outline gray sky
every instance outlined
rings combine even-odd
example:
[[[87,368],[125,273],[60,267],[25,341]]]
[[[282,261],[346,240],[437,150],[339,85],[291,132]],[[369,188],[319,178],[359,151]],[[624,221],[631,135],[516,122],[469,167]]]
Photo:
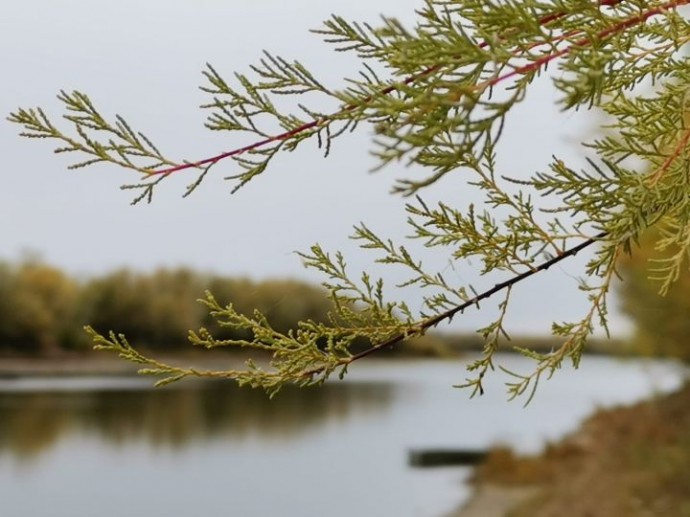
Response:
[[[256,278],[295,276],[317,282],[322,277],[304,269],[294,252],[318,242],[329,249],[345,251],[353,272],[371,269],[372,256],[347,238],[354,224],[363,221],[383,236],[400,238],[407,234],[402,211],[406,200],[388,194],[394,178],[413,172],[390,168],[373,175],[366,172],[373,166],[366,130],[340,139],[325,161],[312,144],[277,160],[266,174],[232,196],[222,177],[234,173],[231,162],[216,167],[193,197],[181,199],[188,174],[162,184],[152,205],[129,206],[131,195],[118,186],[136,181],[135,175],[106,165],[67,172],[68,159],[51,154],[54,144],[18,138],[18,128],[2,120],[0,130],[4,177],[0,194],[0,258],[14,260],[29,252],[38,252],[46,261],[76,274],[91,275],[124,266],[147,270],[160,266],[188,265],[197,269]],[[198,159],[237,147],[233,137],[203,129],[204,113],[197,107],[207,99],[198,89],[204,64],[210,62],[229,79],[234,70],[245,72],[263,48],[289,59],[297,58],[332,87],[342,84],[341,78],[358,70],[352,57],[336,54],[309,31],[334,12],[351,19],[375,21],[381,12],[411,22],[418,0],[291,0],[194,0],[122,0],[115,2],[25,0],[21,2],[4,2],[0,10],[0,68],[3,72],[0,112],[6,114],[18,107],[40,106],[55,116],[61,108],[54,95],[61,89],[86,91],[105,115],[122,114],[133,127],[149,135],[164,153],[176,159]],[[501,162],[503,173],[519,177],[547,167],[551,154],[582,162],[577,142],[593,124],[591,114],[559,114],[548,80],[541,80],[507,126]],[[586,304],[573,279],[585,257],[579,258],[519,287],[509,324],[512,331],[541,333],[549,330],[551,320],[575,320],[585,313]],[[430,201],[442,198],[451,204],[465,204],[472,198],[460,177],[445,180],[423,196]],[[461,282],[473,277],[470,269],[453,267],[439,250],[424,256]],[[487,316],[472,314],[457,319],[453,327],[470,329],[486,323],[492,304],[487,304]],[[414,308],[419,306],[419,294],[407,293],[406,298]],[[614,313],[613,330],[626,328],[623,320]],[[398,271],[389,273],[392,283],[404,279]]]

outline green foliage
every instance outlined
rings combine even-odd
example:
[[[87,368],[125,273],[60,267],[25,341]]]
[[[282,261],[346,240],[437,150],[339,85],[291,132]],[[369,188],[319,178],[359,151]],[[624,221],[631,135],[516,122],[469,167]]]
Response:
[[[470,367],[474,374],[464,385],[481,394],[485,373],[494,368],[493,355],[507,331],[502,323],[514,285],[597,242],[597,251],[584,269],[578,286],[590,303],[590,309],[572,322],[553,323],[552,333],[562,339],[560,347],[546,354],[520,350],[537,362],[533,373],[515,375],[509,389],[511,396],[532,392],[541,377],[553,374],[567,358],[577,366],[586,339],[597,325],[606,329],[607,298],[621,253],[648,227],[660,227],[660,245],[679,249],[657,271],[666,289],[676,278],[690,247],[690,209],[688,191],[688,59],[679,52],[690,39],[690,24],[676,9],[690,0],[663,1],[621,0],[511,0],[496,2],[473,0],[425,0],[414,28],[385,17],[376,27],[334,16],[315,32],[337,51],[355,53],[363,64],[359,76],[347,78],[340,89],[325,86],[300,63],[268,54],[246,74],[236,74],[232,82],[210,65],[204,73],[208,129],[255,137],[255,143],[199,161],[165,159],[146,137],[129,128],[120,116],[109,124],[83,93],[60,94],[76,136],[59,130],[41,109],[19,109],[9,119],[22,126],[24,136],[58,140],[58,151],[79,155],[76,167],[104,161],[141,173],[141,182],[123,187],[141,190],[134,202],[150,198],[165,178],[182,169],[198,169],[199,176],[184,193],[189,195],[215,164],[231,158],[240,168],[230,179],[236,189],[265,173],[276,156],[312,140],[327,153],[338,137],[365,125],[374,131],[373,151],[381,167],[393,162],[420,165],[426,173],[396,180],[392,191],[404,195],[422,195],[424,188],[452,173],[461,174],[478,196],[474,205],[454,207],[445,202],[431,208],[419,197],[407,206],[412,239],[439,249],[455,262],[478,262],[495,287],[478,294],[471,286],[447,281],[439,271],[430,270],[405,247],[379,236],[364,226],[356,227],[354,237],[382,263],[408,270],[410,280],[402,287],[419,289],[425,306],[417,315],[403,303],[389,300],[383,279],[347,271],[344,257],[316,246],[301,256],[307,266],[322,272],[334,309],[325,323],[307,319],[292,330],[276,330],[263,314],[223,305],[210,294],[204,302],[220,326],[249,337],[220,339],[203,329],[190,335],[196,344],[249,347],[274,354],[271,369],[264,371],[251,364],[245,372],[226,372],[224,376],[274,392],[284,383],[308,384],[322,381],[334,372],[342,373],[355,360],[424,332],[500,291],[505,295],[498,320],[480,331],[486,340],[485,357]],[[547,65],[556,71],[552,86],[560,91],[562,110],[603,110],[610,115],[610,135],[587,143],[588,167],[576,168],[556,157],[545,170],[509,178],[496,169],[496,155],[505,122]],[[98,346],[152,367],[146,371],[176,378],[201,372],[171,369],[141,355],[121,336],[93,334]],[[366,351],[354,352],[351,347],[360,338],[372,343]],[[308,107],[318,105],[333,104],[331,113]],[[292,102],[293,110],[278,109]]]

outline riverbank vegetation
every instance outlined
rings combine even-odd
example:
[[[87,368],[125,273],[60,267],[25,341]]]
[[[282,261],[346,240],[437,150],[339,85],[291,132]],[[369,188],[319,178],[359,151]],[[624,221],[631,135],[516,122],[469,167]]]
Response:
[[[558,443],[549,445],[539,456],[521,457],[509,449],[499,447],[491,451],[485,464],[477,470],[474,481],[478,485],[529,489],[528,494],[536,494],[523,503],[518,501],[506,517],[545,517],[566,515],[570,517],[603,516],[609,517],[690,516],[690,402],[690,383],[678,391],[631,406],[601,411],[589,418],[577,432]],[[653,244],[659,235],[644,235],[636,252],[620,262],[624,279],[619,289],[622,308],[632,319],[636,329],[627,348],[635,353],[676,358],[687,363],[690,359],[688,340],[690,333],[690,271],[680,270],[676,281],[661,293],[659,284],[649,280],[655,265],[679,251],[672,248],[660,252]],[[510,493],[522,494],[519,490]]]
[[[27,353],[45,353],[60,350],[83,350],[92,346],[82,328],[86,323],[106,331],[113,329],[125,332],[136,342],[149,349],[174,350],[189,346],[186,337],[188,330],[204,326],[226,339],[237,336],[227,329],[219,328],[202,305],[195,300],[204,296],[205,289],[212,289],[220,303],[232,303],[241,311],[261,310],[276,329],[286,330],[302,317],[324,322],[329,309],[329,303],[322,290],[317,287],[293,280],[269,280],[257,282],[242,278],[233,278],[195,272],[186,268],[160,269],[147,273],[123,269],[88,279],[76,279],[52,266],[34,260],[18,264],[0,263],[0,348]]]
[[[666,516],[690,516],[690,491],[687,486],[690,475],[690,384],[677,392],[628,407],[601,411],[586,421],[579,431],[559,443],[549,446],[542,455],[535,457],[518,457],[508,449],[496,449],[490,455],[487,463],[477,471],[476,482],[486,484],[498,484],[503,486],[539,488],[534,497],[512,509],[508,517],[593,516],[619,517]]]
[[[0,354],[51,355],[63,352],[87,352],[93,346],[82,327],[89,325],[103,332],[114,330],[126,334],[132,343],[152,351],[181,352],[192,348],[186,337],[189,329],[207,328],[219,339],[248,339],[249,335],[239,330],[221,327],[198,300],[209,289],[221,304],[232,303],[238,312],[248,315],[259,309],[278,332],[286,332],[301,320],[326,321],[332,306],[324,290],[317,286],[295,280],[277,279],[259,281],[198,272],[187,268],[159,269],[147,273],[124,269],[89,278],[75,278],[55,267],[35,260],[19,263],[0,262]],[[401,348],[388,352],[411,355],[446,356],[466,352],[480,352],[486,343],[480,334],[431,333],[410,341]],[[547,336],[513,336],[512,341],[501,350],[507,352],[526,347],[547,351],[557,345],[555,338]],[[624,350],[619,341],[594,339],[588,351],[598,353],[619,353]]]
[[[219,339],[246,339],[252,337],[244,331],[221,326],[198,301],[206,290],[211,290],[220,304],[232,304],[238,312],[246,314],[259,310],[277,332],[286,332],[300,320],[327,321],[332,305],[322,288],[296,280],[276,279],[257,281],[197,272],[186,268],[160,269],[147,273],[123,269],[87,279],[75,278],[55,267],[36,261],[27,261],[17,264],[0,261],[0,352],[7,354],[51,355],[56,353],[91,350],[92,343],[82,328],[87,324],[106,332],[112,330],[125,333],[132,342],[148,350],[169,352],[188,350],[191,346],[187,339],[188,329],[207,328]],[[411,342],[402,352],[426,355],[450,353],[449,342],[458,340],[457,336],[442,338],[425,336]],[[478,344],[477,340],[469,339],[470,346]]]

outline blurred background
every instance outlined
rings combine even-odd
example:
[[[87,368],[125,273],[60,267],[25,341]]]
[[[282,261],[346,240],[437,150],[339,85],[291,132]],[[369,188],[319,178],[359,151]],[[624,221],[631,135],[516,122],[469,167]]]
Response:
[[[347,378],[318,389],[284,391],[274,399],[221,382],[187,382],[157,391],[129,365],[91,350],[82,325],[121,332],[148,352],[175,362],[220,368],[232,368],[246,359],[242,353],[192,351],[186,340],[186,330],[206,326],[220,338],[241,337],[218,327],[197,301],[206,289],[243,311],[262,310],[278,330],[287,330],[304,317],[322,321],[330,308],[317,274],[304,268],[295,252],[318,242],[328,250],[342,250],[355,277],[358,271],[381,273],[391,285],[406,280],[402,272],[376,268],[373,256],[348,239],[353,225],[363,221],[381,236],[402,240],[406,234],[404,200],[389,193],[394,180],[415,171],[390,167],[374,174],[367,129],[339,140],[326,160],[314,146],[280,157],[267,173],[233,195],[223,177],[234,173],[231,163],[218,165],[191,198],[181,197],[190,178],[183,173],[161,184],[152,204],[131,205],[132,193],[118,188],[138,178],[107,166],[67,172],[68,157],[52,155],[52,144],[19,138],[18,127],[0,122],[4,178],[0,195],[0,493],[3,517],[122,515],[177,516],[216,512],[225,515],[356,515],[439,516],[454,511],[472,494],[470,466],[416,469],[407,462],[411,450],[440,448],[485,451],[499,443],[532,454],[574,429],[595,409],[677,389],[684,376],[683,366],[669,358],[687,359],[686,279],[664,300],[645,281],[646,251],[623,265],[629,280],[616,292],[611,320],[613,341],[597,336],[579,371],[558,372],[528,407],[505,400],[506,373],[495,372],[486,396],[473,399],[457,388],[482,344],[475,330],[492,320],[496,304],[454,320],[452,325],[368,364],[355,367]],[[62,89],[85,91],[106,116],[122,115],[175,159],[196,160],[237,147],[241,143],[204,129],[202,71],[207,61],[228,78],[260,59],[262,49],[302,62],[324,82],[336,87],[359,70],[354,57],[333,51],[310,31],[333,13],[375,23],[381,12],[412,24],[419,0],[251,2],[131,0],[96,5],[82,0],[5,2],[0,9],[0,64],[4,72],[0,112],[39,106],[57,118],[61,107],[54,96]],[[591,114],[562,114],[555,105],[557,97],[547,76],[539,79],[506,128],[499,168],[517,177],[545,169],[554,154],[577,166],[587,155],[578,143],[597,127]],[[586,253],[517,288],[507,326],[516,344],[550,350],[550,321],[572,320],[587,311],[587,300],[576,286]],[[428,203],[440,199],[463,207],[474,199],[460,178],[449,178],[423,194]],[[439,254],[417,249],[428,263],[461,284],[483,285],[471,265],[456,266]],[[516,355],[502,355],[500,361],[510,369],[528,373],[532,364]],[[394,292],[415,309],[422,308],[419,292]]]

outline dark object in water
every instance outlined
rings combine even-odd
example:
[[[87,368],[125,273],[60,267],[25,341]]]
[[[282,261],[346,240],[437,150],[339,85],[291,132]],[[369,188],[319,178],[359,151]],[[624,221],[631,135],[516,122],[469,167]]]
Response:
[[[474,466],[484,461],[488,453],[487,451],[479,450],[457,449],[420,449],[416,450],[410,450],[408,457],[410,466],[417,467],[459,466]]]

